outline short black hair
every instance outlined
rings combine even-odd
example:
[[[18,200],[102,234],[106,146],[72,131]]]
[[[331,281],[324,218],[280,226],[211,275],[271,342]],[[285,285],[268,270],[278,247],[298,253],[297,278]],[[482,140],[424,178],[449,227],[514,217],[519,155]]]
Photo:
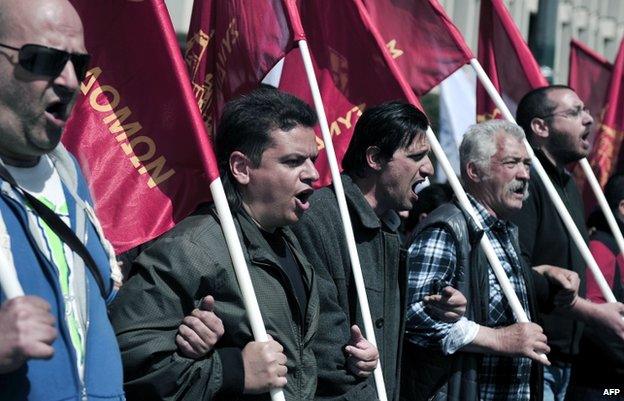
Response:
[[[342,165],[344,172],[352,176],[365,177],[368,172],[368,165],[366,161],[366,150],[372,146],[379,148],[379,154],[384,159],[389,160],[397,149],[408,146],[417,135],[425,135],[429,123],[425,114],[414,106],[404,101],[391,101],[365,110],[356,124],[352,138],[342,161]]]
[[[620,173],[612,176],[608,181],[604,189],[604,194],[608,204],[611,209],[614,210],[618,208],[619,204],[624,198],[624,174]]]
[[[552,85],[532,90],[523,96],[518,105],[516,113],[516,123],[522,127],[530,143],[533,139],[533,134],[531,126],[531,121],[535,118],[543,118],[549,115],[555,110],[557,105],[548,98],[548,94],[555,90],[567,89],[572,90],[568,85]]]
[[[260,164],[263,152],[271,145],[271,133],[276,130],[287,132],[298,126],[313,127],[317,124],[316,114],[306,103],[294,96],[278,90],[272,86],[262,85],[260,87],[226,104],[216,133],[214,142],[217,161],[222,182],[230,205],[233,210],[239,209],[241,205],[240,194],[229,167],[229,159],[232,152],[239,151],[247,156],[255,168]]]

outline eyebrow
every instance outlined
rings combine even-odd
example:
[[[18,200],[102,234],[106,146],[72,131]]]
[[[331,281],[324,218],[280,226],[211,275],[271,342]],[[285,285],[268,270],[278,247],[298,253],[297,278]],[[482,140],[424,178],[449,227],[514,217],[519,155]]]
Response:
[[[291,158],[312,158],[316,157],[319,153],[313,153],[315,154],[310,153],[298,152],[291,152],[280,157],[279,160],[285,160]]]
[[[418,156],[422,156],[428,154],[429,154],[433,151],[432,150],[431,148],[427,148],[422,150],[407,153],[408,158],[409,157]]]

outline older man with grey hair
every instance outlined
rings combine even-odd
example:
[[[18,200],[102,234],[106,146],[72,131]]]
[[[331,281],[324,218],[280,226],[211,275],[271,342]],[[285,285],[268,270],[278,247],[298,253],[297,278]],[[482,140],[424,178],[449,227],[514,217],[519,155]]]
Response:
[[[520,257],[516,227],[507,220],[510,215],[521,208],[528,192],[530,160],[523,142],[525,135],[520,126],[501,120],[493,120],[472,126],[465,135],[460,148],[461,174],[465,188],[482,230],[476,224],[457,203],[445,204],[430,214],[417,228],[408,251],[409,285],[407,319],[407,338],[405,346],[402,399],[425,400],[435,395],[443,399],[482,400],[530,400],[541,394],[541,364],[548,363],[539,355],[550,352],[541,328],[537,323],[517,323],[507,300],[479,245],[480,238],[485,234],[492,244],[496,254],[530,320],[538,317],[537,308],[547,308],[553,304],[551,294],[555,293],[554,285],[523,263]],[[467,314],[457,322],[449,323],[433,320],[426,304],[431,295],[448,285],[460,289],[468,300]],[[579,277],[552,266],[550,273],[564,290],[556,298],[569,306],[576,297]]]

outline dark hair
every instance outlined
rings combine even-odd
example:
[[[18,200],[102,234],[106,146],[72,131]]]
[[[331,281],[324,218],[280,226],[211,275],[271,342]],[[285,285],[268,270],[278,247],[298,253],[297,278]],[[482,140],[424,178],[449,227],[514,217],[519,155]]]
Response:
[[[342,161],[342,166],[346,174],[362,177],[367,176],[368,166],[366,159],[366,150],[372,146],[379,148],[380,156],[384,159],[389,160],[398,148],[409,146],[417,135],[424,135],[429,123],[425,114],[411,104],[401,101],[394,101],[381,104],[370,109],[366,109],[356,124],[351,141]]]
[[[317,121],[316,114],[306,103],[292,95],[280,91],[273,87],[266,85],[262,86],[226,104],[214,140],[216,154],[219,170],[228,201],[233,210],[240,208],[241,202],[239,190],[229,168],[229,159],[232,152],[239,151],[247,156],[254,167],[259,166],[263,153],[271,144],[271,133],[276,130],[289,131],[298,126],[313,127]]]
[[[624,200],[624,174],[619,173],[612,176],[608,181],[604,189],[604,194],[610,208],[614,210],[618,208],[620,201]]]
[[[551,113],[555,110],[557,105],[548,98],[548,94],[554,90],[558,90],[565,89],[572,90],[568,85],[552,85],[532,90],[523,96],[518,105],[516,113],[516,123],[521,126],[525,132],[527,139],[531,142],[533,139],[533,133],[531,127],[531,121],[535,118],[543,118]]]

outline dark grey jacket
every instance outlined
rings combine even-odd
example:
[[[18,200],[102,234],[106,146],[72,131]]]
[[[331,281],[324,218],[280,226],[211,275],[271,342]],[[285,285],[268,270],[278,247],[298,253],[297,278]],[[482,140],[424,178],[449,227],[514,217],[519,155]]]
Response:
[[[253,339],[235,274],[218,219],[213,209],[209,207],[187,218],[151,245],[136,259],[134,269],[135,273],[121,289],[111,312],[111,318],[117,334],[124,364],[126,392],[129,400],[269,400],[269,395],[249,396],[241,395],[243,372],[241,350]],[[235,221],[267,332],[284,347],[288,371],[285,393],[287,400],[312,400],[316,385],[316,362],[311,346],[318,324],[318,297],[315,274],[301,252],[297,241],[288,229],[284,229],[284,237],[303,269],[303,280],[309,292],[307,314],[300,317],[292,286],[256,225],[244,214],[237,214]],[[213,295],[215,299],[215,312],[223,322],[225,331],[214,352],[199,360],[188,359],[179,354],[175,342],[175,336],[182,319],[194,309],[205,295]]]
[[[423,348],[412,343],[406,337],[403,359],[401,399],[408,401],[479,401],[478,371],[481,361],[480,354],[461,352],[451,355],[444,355],[441,351]],[[430,227],[437,226],[446,229],[452,236],[457,246],[457,285],[468,301],[465,317],[484,326],[487,320],[489,293],[488,275],[489,263],[480,246],[479,242],[484,233],[465,212],[453,203],[447,203],[434,210],[415,230],[410,241],[411,243],[418,234]],[[522,274],[527,284],[527,292],[531,316],[538,316],[537,311],[538,303],[535,285],[539,285],[539,298],[548,298],[548,286],[543,278],[522,262]],[[535,401],[542,399],[542,368],[533,362],[531,376],[531,399]],[[516,254],[521,255],[517,240],[517,230],[512,234]],[[542,304],[548,304],[547,300]]]
[[[356,323],[364,331],[351,271],[351,265],[336,198],[332,188],[324,188],[315,192],[310,200],[311,206],[293,229],[318,276],[321,308],[321,315],[318,333],[314,347],[318,360],[319,376],[317,399],[375,400],[376,396],[372,374],[364,383],[356,379],[345,370],[345,356],[340,350],[340,345],[349,342],[349,326]],[[389,400],[398,400],[399,359],[404,329],[404,314],[405,306],[404,287],[406,283],[405,270],[400,268],[400,245],[397,233],[378,218],[359,189],[346,174],[342,178],[368,297]]]

